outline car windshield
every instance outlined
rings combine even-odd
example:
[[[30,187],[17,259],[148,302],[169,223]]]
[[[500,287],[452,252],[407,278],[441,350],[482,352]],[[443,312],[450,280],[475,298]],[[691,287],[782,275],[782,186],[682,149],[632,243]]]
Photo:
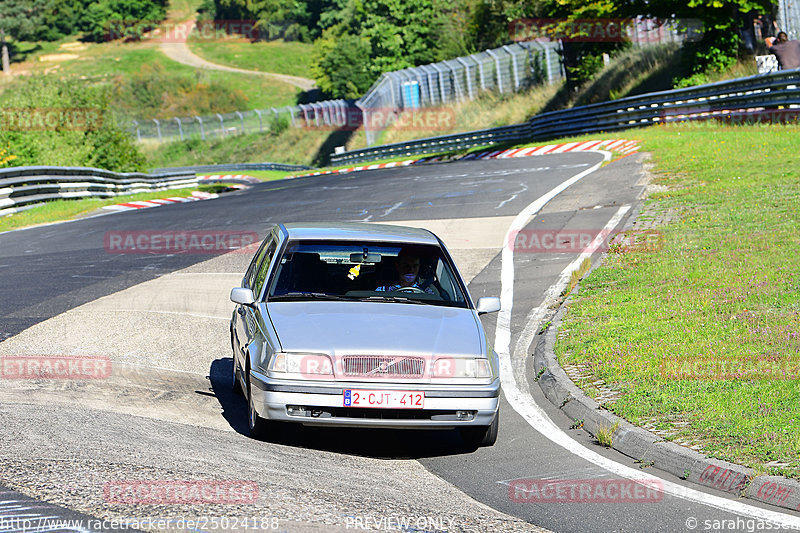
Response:
[[[439,305],[467,308],[467,301],[463,286],[450,261],[439,246],[367,242],[289,241],[273,274],[268,297],[269,301],[294,300],[352,300]]]

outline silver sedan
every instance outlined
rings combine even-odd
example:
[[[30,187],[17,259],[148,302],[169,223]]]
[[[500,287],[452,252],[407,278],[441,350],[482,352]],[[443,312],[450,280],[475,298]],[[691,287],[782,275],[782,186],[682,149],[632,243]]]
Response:
[[[257,438],[279,429],[281,421],[308,425],[399,428],[459,428],[469,445],[493,445],[497,438],[500,383],[498,357],[487,341],[478,315],[499,310],[499,298],[483,297],[474,304],[443,242],[428,230],[388,225],[344,223],[336,224],[278,224],[260,245],[239,287],[231,291],[231,300],[237,304],[231,319],[234,390],[248,396],[250,433]]]

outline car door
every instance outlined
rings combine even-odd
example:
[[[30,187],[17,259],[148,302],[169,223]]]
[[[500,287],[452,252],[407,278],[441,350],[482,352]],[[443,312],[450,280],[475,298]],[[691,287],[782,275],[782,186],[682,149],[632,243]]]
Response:
[[[244,355],[248,346],[257,335],[257,320],[256,311],[250,306],[237,305],[234,315],[233,340],[235,347],[234,351],[239,361],[239,368],[244,369],[245,365]],[[277,247],[277,238],[273,233],[264,242],[254,257],[243,280],[243,287],[250,288],[258,302],[271,261]]]

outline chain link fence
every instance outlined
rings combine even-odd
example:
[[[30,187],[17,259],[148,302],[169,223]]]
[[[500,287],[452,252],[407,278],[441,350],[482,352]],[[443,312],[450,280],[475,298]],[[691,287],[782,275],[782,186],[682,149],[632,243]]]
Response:
[[[150,140],[169,142],[194,138],[204,140],[248,133],[273,131],[293,127],[343,129],[356,129],[364,124],[368,143],[373,144],[378,136],[400,111],[409,108],[437,106],[475,98],[482,91],[514,92],[537,83],[556,83],[564,78],[559,43],[521,42],[464,57],[383,74],[359,101],[331,100],[278,108],[260,109],[205,116],[174,117],[169,119],[129,120],[129,129],[138,141]]]
[[[778,7],[778,25],[780,29],[786,32],[790,39],[796,40],[800,38],[800,0],[779,0]]]
[[[383,74],[362,98],[355,103],[362,112],[368,146],[374,144],[382,131],[396,119],[395,115],[403,110],[436,106],[474,99],[482,91],[492,90],[502,93],[515,92],[535,84],[560,82],[565,76],[560,54],[560,43],[530,41],[517,43],[459,58]]]

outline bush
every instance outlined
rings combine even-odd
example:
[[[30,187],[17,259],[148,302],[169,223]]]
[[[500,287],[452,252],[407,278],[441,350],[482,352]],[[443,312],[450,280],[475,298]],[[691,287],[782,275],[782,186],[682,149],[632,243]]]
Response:
[[[104,41],[116,37],[111,30],[114,26],[134,28],[133,34],[158,23],[166,17],[167,0],[100,0],[88,4],[84,12],[79,25],[79,29],[83,30],[86,39],[98,42]]]
[[[115,171],[135,171],[143,169],[144,159],[135,145],[131,136],[118,126],[110,110],[111,94],[107,87],[89,87],[77,80],[59,80],[42,77],[30,77],[7,87],[0,97],[0,106],[3,110],[3,126],[0,130],[0,145],[17,157],[8,163],[12,166],[44,165],[67,166],[93,166]],[[44,121],[43,116],[52,119]]]
[[[215,80],[209,80],[208,73],[200,72],[194,75],[171,72],[159,62],[144,65],[140,71],[130,76],[117,78],[114,82],[114,91],[116,107],[120,114],[147,120],[154,118],[168,118],[180,116],[206,115],[216,113],[224,113],[249,108],[248,97],[241,89],[231,87],[230,84]]]
[[[270,135],[275,136],[279,136],[289,128],[289,118],[285,115],[280,115],[272,119],[270,123],[269,130]]]

